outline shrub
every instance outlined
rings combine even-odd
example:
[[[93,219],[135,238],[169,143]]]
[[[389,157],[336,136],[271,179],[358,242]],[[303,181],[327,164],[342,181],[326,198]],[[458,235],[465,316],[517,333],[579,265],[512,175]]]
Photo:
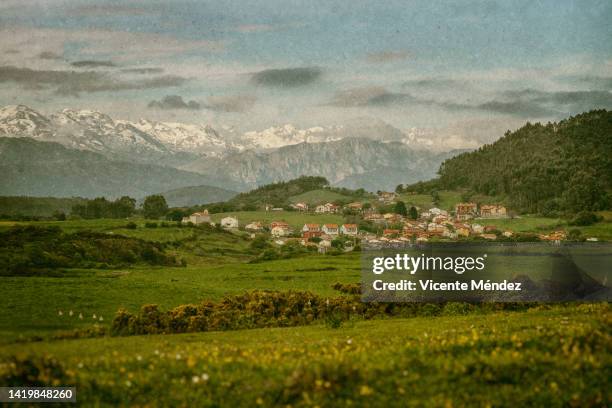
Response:
[[[133,222],[128,222],[125,227],[127,229],[133,230],[137,229],[137,224]]]
[[[569,223],[569,225],[578,226],[586,226],[594,224],[600,221],[603,218],[594,213],[586,211],[582,211],[577,214]]]

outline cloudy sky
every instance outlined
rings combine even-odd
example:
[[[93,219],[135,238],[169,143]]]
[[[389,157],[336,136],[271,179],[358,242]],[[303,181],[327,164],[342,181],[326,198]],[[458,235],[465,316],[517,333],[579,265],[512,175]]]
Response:
[[[140,117],[234,126],[244,131],[288,123],[304,126],[343,124],[363,120],[383,121],[400,129],[420,128],[484,140],[527,121],[557,119],[593,108],[612,108],[612,4],[609,0],[421,1],[244,1],[137,1],[1,0],[0,5],[0,105],[23,103],[48,114],[63,107],[98,109],[116,118],[135,119]]]

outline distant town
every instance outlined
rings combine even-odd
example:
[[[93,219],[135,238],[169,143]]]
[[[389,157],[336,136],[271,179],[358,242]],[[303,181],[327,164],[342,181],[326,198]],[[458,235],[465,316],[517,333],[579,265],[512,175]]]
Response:
[[[371,246],[393,246],[442,240],[455,241],[465,239],[488,240],[497,240],[510,239],[516,235],[514,231],[487,224],[487,220],[509,218],[509,210],[503,204],[478,204],[474,202],[461,202],[456,204],[453,210],[449,211],[435,207],[424,209],[414,206],[403,211],[381,212],[380,207],[398,203],[398,195],[393,192],[379,191],[376,196],[376,204],[357,201],[342,205],[329,202],[312,206],[305,202],[298,202],[290,205],[291,210],[315,215],[334,214],[352,214],[360,220],[378,227],[378,234],[358,227],[358,223],[304,223],[301,228],[295,228],[282,219],[267,222],[255,221],[242,225],[237,217],[229,215],[222,218],[218,223],[221,228],[228,230],[242,230],[250,234],[253,239],[258,234],[269,234],[271,240],[278,245],[293,243],[316,248],[319,252],[324,253],[334,246],[339,247],[346,251],[352,251],[359,242]],[[215,225],[207,209],[183,218],[181,223],[196,225],[206,224]],[[538,240],[557,242],[567,239],[566,231],[561,230],[537,235]],[[265,205],[265,212],[282,212],[286,209]],[[333,245],[336,240],[341,240],[342,245]]]

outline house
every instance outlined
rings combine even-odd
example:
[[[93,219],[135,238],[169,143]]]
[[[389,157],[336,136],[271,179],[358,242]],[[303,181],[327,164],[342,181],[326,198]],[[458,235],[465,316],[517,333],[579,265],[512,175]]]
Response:
[[[456,204],[455,209],[455,215],[457,220],[465,220],[473,218],[477,213],[477,207],[476,203],[470,203],[460,203]]]
[[[196,212],[192,214],[188,217],[183,218],[182,223],[191,223],[195,225],[203,224],[206,223],[208,224],[212,224],[210,216],[208,212],[208,210],[205,210],[201,212]]]
[[[476,234],[480,234],[484,233],[484,227],[478,224],[472,224],[471,227],[472,231]]]
[[[498,237],[494,234],[486,233],[482,234],[479,236],[488,240],[494,240]]]
[[[336,213],[338,212],[340,207],[334,204],[330,203],[326,203],[326,204],[319,205],[315,208],[315,212],[318,213]]]
[[[441,224],[448,220],[448,219],[447,215],[439,214],[437,215],[436,215],[432,218],[432,222],[439,224]]]
[[[514,235],[512,231],[508,230],[507,230],[505,231],[504,231],[502,235],[507,238],[509,238],[513,236]]]
[[[331,241],[329,240],[323,239],[325,240],[321,240],[317,245],[319,254],[320,253],[326,253],[331,247]]]
[[[383,231],[383,235],[384,237],[388,237],[399,236],[400,234],[400,230],[396,229],[384,229]]]
[[[463,224],[454,224],[455,231],[459,237],[469,237],[471,231],[469,225]]]
[[[287,222],[281,221],[272,221],[269,226],[270,230],[271,230],[276,227],[280,227],[289,228],[289,224]]]
[[[383,214],[383,217],[386,222],[390,224],[397,224],[403,222],[403,218],[401,215],[393,213],[387,213]]]
[[[323,233],[321,229],[319,224],[304,224],[304,225],[302,229],[302,237],[306,239],[312,238],[315,237],[320,237]]]
[[[394,192],[389,192],[382,191],[378,192],[378,199],[380,202],[389,203],[393,202],[397,196],[398,195]]]
[[[271,235],[274,237],[285,237],[291,235],[292,231],[288,225],[278,225],[271,228]]]
[[[491,225],[487,225],[485,226],[484,227],[484,232],[487,233],[493,233],[498,230],[498,227],[496,226]]]
[[[346,209],[356,211],[361,211],[363,208],[363,204],[360,202],[354,202],[352,203],[347,204],[343,207]]]
[[[507,217],[507,212],[506,207],[496,204],[498,205],[482,205],[480,208],[480,218],[503,218]]]
[[[220,224],[222,228],[227,229],[238,229],[239,225],[239,223],[238,219],[234,217],[229,216],[227,217],[222,218]]]
[[[248,231],[254,232],[258,232],[263,230],[263,224],[260,222],[251,222],[245,226],[245,230]]]
[[[337,236],[339,233],[339,228],[337,224],[324,224],[322,227],[322,232],[327,235],[332,236]]]
[[[375,223],[383,223],[385,222],[385,218],[380,214],[376,213],[369,213],[364,216],[364,220],[369,221]]]
[[[352,236],[356,236],[358,233],[358,228],[357,224],[343,224],[340,228],[340,233],[344,235]]]
[[[297,202],[299,203],[292,204],[291,207],[292,208],[298,211],[306,212],[309,208],[308,204],[303,202]]]
[[[436,207],[432,207],[434,208],[429,209],[429,212],[432,216],[436,216],[440,215],[444,216],[448,216],[448,212],[444,210],[440,209]]]

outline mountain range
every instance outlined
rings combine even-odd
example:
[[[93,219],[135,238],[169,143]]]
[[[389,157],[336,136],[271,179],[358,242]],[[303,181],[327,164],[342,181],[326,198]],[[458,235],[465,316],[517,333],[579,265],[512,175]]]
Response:
[[[304,175],[324,176],[334,185],[375,191],[393,189],[397,184],[415,182],[433,177],[442,161],[454,155],[456,151],[439,153],[426,149],[427,135],[415,129],[405,133],[381,121],[362,120],[346,125],[301,129],[291,125],[278,126],[259,131],[250,131],[239,135],[232,129],[223,127],[219,130],[207,125],[152,121],[145,119],[136,121],[116,120],[98,111],[65,109],[46,116],[24,105],[0,107],[0,129],[2,166],[8,176],[0,185],[0,194],[12,194],[61,196],[72,195],[88,197],[104,195],[113,196],[132,194],[136,196],[191,186],[210,186],[232,191],[242,191],[267,183],[292,179]]]

